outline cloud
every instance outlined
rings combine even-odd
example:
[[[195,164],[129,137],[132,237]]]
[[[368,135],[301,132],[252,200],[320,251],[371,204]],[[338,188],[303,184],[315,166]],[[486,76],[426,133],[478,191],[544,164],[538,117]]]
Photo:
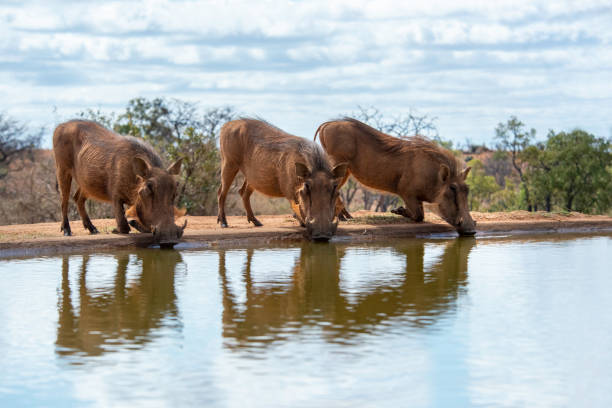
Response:
[[[607,134],[611,124],[604,106],[611,101],[608,83],[612,83],[611,20],[612,8],[606,1],[562,2],[503,1],[427,2],[363,1],[261,2],[239,1],[218,2],[160,1],[146,2],[4,2],[0,9],[0,100],[9,101],[0,107],[23,120],[48,123],[59,120],[51,114],[53,107],[64,116],[96,105],[120,111],[130,98],[138,96],[170,96],[202,101],[202,105],[233,104],[239,110],[269,118],[280,118],[279,126],[300,134],[311,134],[320,118],[325,119],[355,110],[356,105],[376,105],[391,116],[413,107],[437,117],[442,137],[486,141],[492,137],[495,124],[513,113],[544,135],[548,129],[583,124],[592,132]],[[588,122],[574,116],[590,107]],[[564,107],[555,113],[551,103]]]

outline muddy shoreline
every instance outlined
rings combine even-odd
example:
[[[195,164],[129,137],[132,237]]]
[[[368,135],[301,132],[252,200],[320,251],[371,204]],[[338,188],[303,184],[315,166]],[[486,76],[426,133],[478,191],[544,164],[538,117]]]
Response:
[[[128,235],[117,235],[110,233],[115,224],[113,219],[93,220],[101,233],[97,235],[89,235],[82,227],[80,221],[72,221],[73,237],[62,237],[59,222],[49,223],[0,226],[0,258],[36,256],[91,251],[106,251],[150,246],[151,234],[132,233]],[[297,222],[289,215],[261,215],[260,219],[265,226],[257,228],[247,223],[244,216],[228,217],[230,228],[222,229],[216,224],[216,217],[187,217],[189,223],[182,241],[175,249],[233,247],[298,242],[305,239]],[[482,237],[551,233],[558,234],[600,232],[612,232],[612,217],[602,216],[590,216],[577,213],[562,214],[534,213],[517,211],[506,213],[471,213],[477,222],[477,238]],[[453,238],[457,235],[454,229],[433,214],[428,213],[424,223],[414,223],[396,215],[360,211],[355,213],[356,220],[341,223],[333,240],[339,242],[364,242],[406,237],[444,237]]]

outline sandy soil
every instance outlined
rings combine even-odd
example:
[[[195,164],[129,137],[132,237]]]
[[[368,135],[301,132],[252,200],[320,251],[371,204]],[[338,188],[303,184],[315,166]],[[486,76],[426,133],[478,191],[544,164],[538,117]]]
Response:
[[[148,246],[151,242],[151,235],[134,232],[128,235],[111,234],[116,222],[112,219],[93,220],[101,234],[91,235],[82,227],[80,220],[71,221],[73,237],[64,237],[60,231],[60,222],[20,225],[0,226],[0,257],[20,255],[51,253],[92,249],[108,249],[135,246]],[[288,241],[304,239],[302,229],[290,215],[263,215],[258,217],[265,226],[257,228],[247,223],[245,216],[228,216],[229,229],[221,229],[213,216],[188,216],[188,225],[181,246],[231,246],[243,244],[263,244],[273,241]],[[589,216],[578,213],[560,214],[537,212],[516,211],[501,213],[484,213],[472,212],[472,216],[477,222],[477,236],[496,233],[555,232],[593,231],[612,230],[612,217],[602,216]],[[389,237],[408,237],[443,233],[454,234],[454,229],[432,213],[427,213],[424,223],[414,223],[402,217],[389,213],[377,213],[365,211],[356,211],[354,220],[340,223],[336,239],[360,241]],[[181,218],[177,223],[183,223]]]

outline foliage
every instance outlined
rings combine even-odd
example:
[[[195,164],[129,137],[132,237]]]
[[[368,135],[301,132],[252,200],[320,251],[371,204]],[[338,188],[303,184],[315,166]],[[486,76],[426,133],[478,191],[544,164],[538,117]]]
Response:
[[[519,189],[517,184],[514,183],[509,177],[504,182],[504,188],[498,190],[491,194],[490,204],[486,210],[494,212],[503,211],[512,211],[521,209],[521,204],[524,199],[524,196]]]
[[[608,213],[612,210],[612,140],[595,136],[581,130],[557,133],[551,130],[546,141],[534,143],[535,129],[528,130],[515,116],[495,128],[495,138],[498,150],[492,152],[484,147],[472,150],[469,164],[472,168],[466,182],[470,187],[469,202],[471,210],[488,211],[506,211],[525,209],[561,212]],[[173,99],[157,98],[153,99],[138,98],[131,100],[124,111],[116,113],[104,113],[98,110],[86,110],[79,116],[94,120],[117,132],[147,139],[168,163],[183,157],[179,189],[179,205],[187,208],[191,215],[216,214],[216,193],[219,183],[219,167],[218,136],[222,124],[234,117],[234,110],[225,106],[202,111],[197,104]],[[42,131],[29,131],[26,125],[0,114],[0,219],[2,223],[28,223],[59,220],[59,196],[55,189],[55,173],[53,156],[50,151],[35,149],[40,143]],[[384,117],[377,108],[360,108],[353,116],[384,132],[398,137],[418,133],[431,137],[445,148],[452,149],[452,143],[442,140],[435,129],[435,118],[416,115],[412,112],[393,118]],[[386,211],[399,204],[399,198],[366,189],[351,177],[340,192],[347,207]],[[285,200],[276,200],[253,195],[254,206],[267,213],[290,212]],[[92,218],[111,217],[113,212],[109,205],[88,200],[87,208]],[[240,174],[226,204],[229,212],[242,213],[242,202],[236,191],[242,182]],[[70,206],[70,219],[78,218],[75,206]]]
[[[505,187],[506,179],[510,177],[514,169],[510,159],[510,156],[508,152],[500,150],[496,150],[487,159],[483,160],[484,168],[487,174],[494,176],[496,181],[500,186]]]
[[[29,131],[26,125],[0,112],[0,179],[4,178],[8,173],[10,164],[25,154],[28,154],[31,158],[33,150],[39,146],[44,129],[34,132]]]
[[[351,116],[383,132],[402,139],[417,135],[425,136],[434,139],[439,137],[436,125],[435,126],[436,117],[432,117],[427,114],[423,115],[418,115],[415,111],[411,110],[403,114],[398,115],[394,117],[385,117],[377,107],[366,107],[358,106],[358,111],[351,114]]]
[[[510,152],[512,164],[518,175],[522,183],[521,184],[527,203],[527,208],[530,212],[532,208],[530,201],[529,191],[520,161],[524,150],[530,145],[531,141],[535,138],[536,132],[533,128],[528,131],[524,130],[525,125],[514,116],[511,116],[509,120],[505,123],[499,123],[495,130],[497,135],[495,137],[498,142],[498,149],[504,151]]]
[[[340,196],[346,208],[349,208],[354,199],[356,194],[359,189],[359,185],[357,181],[353,177],[349,177],[346,183],[340,191]]]
[[[496,183],[495,178],[486,174],[483,163],[479,159],[474,159],[467,163],[472,168],[466,180],[466,184],[470,187],[469,200],[469,206],[471,210],[478,211],[484,206],[490,202],[492,194],[500,190],[500,186]]]
[[[27,154],[23,154],[14,160],[7,175],[0,183],[0,224],[22,224],[55,221],[60,221],[60,205],[59,194],[56,189],[55,164],[52,152],[48,150],[37,149]],[[113,216],[110,206],[104,206],[92,201],[87,201],[88,211],[92,218],[109,218]],[[71,219],[78,219],[78,214],[75,206],[69,206],[69,215]]]
[[[599,212],[606,212],[612,205],[612,174],[610,170],[612,166],[612,142],[604,138],[598,138],[593,135],[581,130],[575,130],[569,133],[549,131],[547,143],[528,149],[526,159],[530,165],[527,173],[527,177],[532,189],[538,193],[534,199],[535,203],[542,203],[549,212],[554,204],[566,211],[578,211],[586,213]]]

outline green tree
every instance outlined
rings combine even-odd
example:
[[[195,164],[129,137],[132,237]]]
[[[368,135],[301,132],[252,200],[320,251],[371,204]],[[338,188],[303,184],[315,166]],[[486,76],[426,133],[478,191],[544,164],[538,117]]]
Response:
[[[478,211],[482,209],[486,209],[487,205],[491,200],[492,194],[502,189],[496,182],[494,177],[486,174],[483,163],[477,159],[473,159],[467,163],[472,168],[466,180],[466,182],[470,188],[469,199],[469,205],[471,210]]]
[[[508,151],[510,153],[512,165],[519,176],[527,205],[527,209],[531,212],[533,208],[530,199],[530,194],[521,162],[522,155],[523,151],[527,148],[535,137],[536,132],[533,128],[527,132],[524,128],[525,125],[514,116],[511,116],[509,120],[505,123],[499,123],[495,130],[497,135],[495,137],[498,141],[500,150]]]
[[[507,178],[511,175],[514,169],[510,159],[510,156],[508,152],[500,150],[495,150],[492,155],[483,161],[486,173],[495,177],[496,181],[500,186],[505,187],[505,183]]]
[[[554,185],[553,170],[558,164],[553,152],[546,148],[546,144],[542,143],[530,146],[523,152],[523,159],[528,165],[525,175],[525,183],[529,186],[529,190],[532,192],[531,199],[534,207],[542,206],[548,212],[550,212],[554,203],[555,190]]]
[[[523,199],[519,187],[514,183],[512,179],[507,177],[504,183],[504,188],[497,191],[491,194],[491,200],[488,210],[493,212],[502,211],[512,211],[520,209],[520,205]]]
[[[550,131],[546,144],[547,162],[550,168],[548,172],[552,189],[557,192],[561,201],[560,205],[568,211],[578,211],[586,213],[603,212],[610,208],[612,204],[612,174],[610,170],[612,163],[612,140],[598,137],[578,129],[569,133],[563,132],[557,133]]]

